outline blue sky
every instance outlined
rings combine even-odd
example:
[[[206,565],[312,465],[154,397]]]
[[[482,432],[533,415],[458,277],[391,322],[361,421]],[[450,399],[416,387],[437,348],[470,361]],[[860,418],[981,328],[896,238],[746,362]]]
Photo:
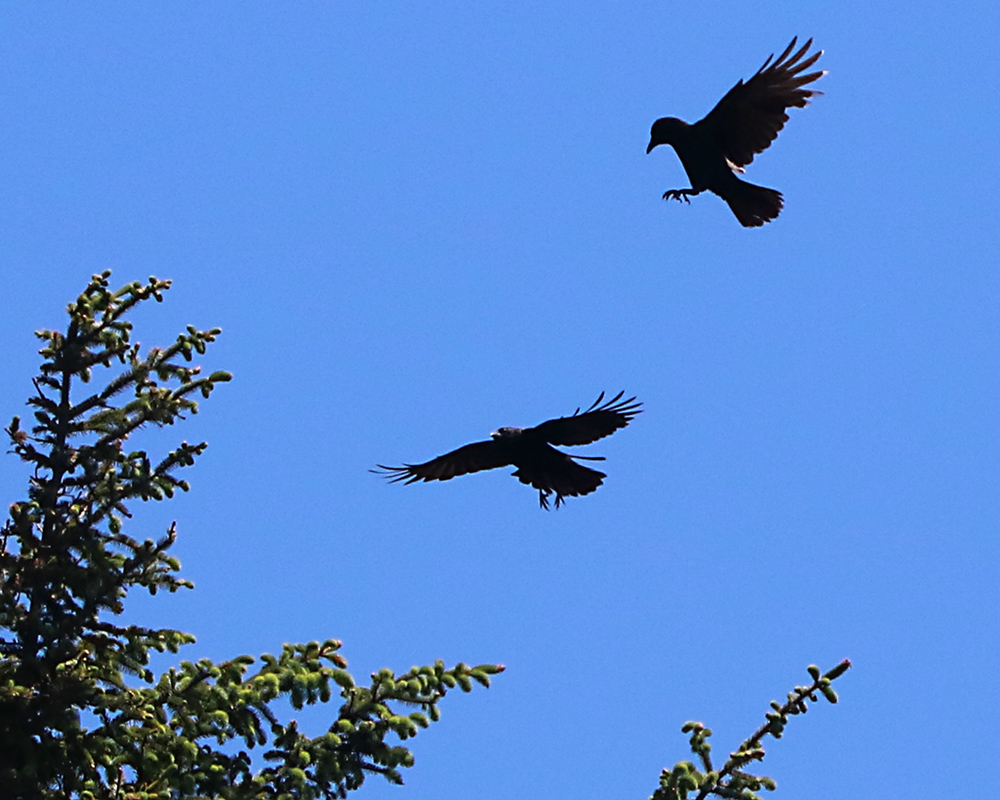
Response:
[[[661,768],[687,756],[683,721],[705,720],[722,755],[758,725],[769,701],[806,679],[805,665],[852,659],[837,708],[822,704],[770,746],[764,771],[779,780],[778,797],[937,797],[995,758],[998,533],[1000,232],[994,150],[1000,134],[1000,101],[992,84],[1000,14],[992,3],[768,3],[609,3],[363,3],[6,4],[0,12],[0,261],[4,284],[2,413],[21,414],[37,361],[33,329],[63,326],[63,309],[94,273],[111,267],[115,284],[152,275],[175,280],[166,302],[135,314],[138,340],[164,344],[188,323],[225,330],[204,363],[236,374],[184,427],[147,434],[148,447],[208,439],[186,497],[140,510],[132,535],[153,537],[178,520],[177,554],[196,591],[134,603],[146,621],[196,633],[187,659],[279,650],[282,642],[339,637],[355,674],[444,660],[508,665],[491,689],[445,700],[442,721],[412,742],[418,762],[401,789],[372,779],[361,792],[372,798],[648,797]],[[744,230],[714,195],[667,205],[660,193],[687,183],[672,150],[644,153],[652,120],[670,114],[693,121],[796,34],[825,50],[823,92],[748,169],[747,179],[785,193],[784,213],[762,229]],[[422,462],[506,425],[530,426],[622,389],[646,403],[633,425],[580,452],[607,456],[605,486],[548,514],[505,469],[434,485],[390,486],[367,471],[374,463]],[[23,495],[26,474],[9,456],[0,477],[7,503]]]

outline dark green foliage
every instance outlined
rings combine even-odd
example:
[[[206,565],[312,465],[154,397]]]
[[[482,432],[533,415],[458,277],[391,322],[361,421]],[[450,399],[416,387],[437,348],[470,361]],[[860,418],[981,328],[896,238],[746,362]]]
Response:
[[[809,665],[808,670],[813,681],[809,686],[797,686],[783,705],[773,700],[764,724],[739,746],[720,769],[714,769],[710,754],[711,746],[708,740],[712,731],[699,722],[688,722],[682,728],[682,732],[690,734],[690,748],[701,763],[701,769],[690,761],[678,762],[671,770],[663,769],[660,778],[660,785],[649,800],[683,800],[691,796],[699,800],[705,800],[709,795],[742,800],[760,800],[756,792],[762,790],[773,791],[777,786],[773,779],[748,773],[744,768],[752,762],[762,760],[766,754],[761,743],[766,734],[780,739],[789,716],[807,712],[809,701],[816,702],[818,691],[831,703],[836,703],[838,698],[831,686],[832,681],[838,678],[851,666],[850,661],[845,660],[823,675],[817,666]]]
[[[130,341],[131,325],[124,316],[143,300],[161,299],[170,282],[153,279],[110,292],[107,272],[96,277],[69,310],[67,332],[41,331],[43,364],[31,400],[36,424],[28,432],[16,417],[7,429],[14,453],[33,467],[27,499],[13,504],[0,533],[0,798],[342,797],[372,772],[401,783],[399,768],[413,765],[409,749],[385,742],[390,732],[404,741],[439,717],[438,701],[454,686],[469,692],[474,681],[486,686],[502,666],[425,666],[398,676],[386,669],[372,676],[371,686],[356,686],[335,641],[285,646],[279,656],[263,655],[254,671],[255,658],[243,656],[221,663],[185,662],[157,678],[148,667],[150,650],[176,652],[195,638],[180,631],[114,624],[131,587],[173,591],[191,584],[177,576],[179,562],[167,553],[177,537],[173,524],[159,541],[134,539],[122,532],[132,500],[161,500],[189,487],[173,473],[193,463],[207,445],[182,443],[160,460],[125,445],[144,425],[166,426],[197,410],[195,396],[208,397],[217,384],[231,379],[225,371],[204,377],[192,362],[220,332],[189,327],[171,346],[142,353]],[[271,701],[285,696],[294,708],[330,701],[336,695],[344,701],[327,733],[312,739],[277,717]],[[87,386],[99,366],[108,370],[104,387],[88,394]],[[402,715],[396,708],[400,703],[416,710]],[[249,754],[256,748],[262,749],[256,765]]]

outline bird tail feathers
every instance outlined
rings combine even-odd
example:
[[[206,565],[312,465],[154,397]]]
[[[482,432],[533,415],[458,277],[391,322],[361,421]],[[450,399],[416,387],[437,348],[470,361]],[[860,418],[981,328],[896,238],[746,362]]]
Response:
[[[727,191],[723,198],[739,221],[745,227],[758,227],[778,216],[783,206],[783,200],[781,192],[740,180],[734,176],[735,182],[727,187]]]

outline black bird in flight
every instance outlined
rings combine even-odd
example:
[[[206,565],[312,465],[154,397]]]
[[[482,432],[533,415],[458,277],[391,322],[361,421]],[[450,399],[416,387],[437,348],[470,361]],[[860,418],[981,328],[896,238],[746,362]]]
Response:
[[[603,457],[572,456],[556,449],[551,445],[570,446],[588,444],[602,438],[627,425],[642,409],[634,397],[622,400],[623,392],[601,405],[604,395],[603,391],[596,401],[582,414],[579,408],[570,416],[549,420],[531,428],[502,427],[491,433],[491,440],[472,443],[422,464],[405,464],[399,468],[376,464],[380,469],[370,471],[386,476],[389,481],[411,483],[419,481],[447,480],[469,473],[512,465],[518,468],[512,474],[522,482],[538,489],[540,506],[547,511],[549,494],[555,493],[555,508],[560,507],[565,497],[585,495],[595,491],[601,485],[606,474],[577,464],[573,459],[601,461]]]
[[[668,190],[662,198],[689,201],[687,197],[709,190],[724,199],[744,227],[757,227],[777,217],[783,206],[783,196],[777,191],[740,180],[734,173],[739,172],[771,144],[788,119],[786,108],[805,106],[813,95],[822,93],[804,87],[826,74],[825,69],[801,75],[818,60],[823,51],[819,51],[802,60],[812,43],[811,37],[802,48],[792,54],[797,36],[774,62],[772,54],[752,78],[745,83],[741,80],[726,94],[706,117],[692,125],[673,117],[659,119],[653,124],[647,154],[657,145],[666,144],[673,146],[691,182],[691,188]]]

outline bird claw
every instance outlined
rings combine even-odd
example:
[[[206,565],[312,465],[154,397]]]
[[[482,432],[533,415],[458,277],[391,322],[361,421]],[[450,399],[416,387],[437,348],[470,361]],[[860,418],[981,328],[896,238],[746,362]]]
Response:
[[[665,200],[673,199],[690,204],[690,201],[688,195],[693,193],[689,190],[679,189],[665,191],[662,197]]]

